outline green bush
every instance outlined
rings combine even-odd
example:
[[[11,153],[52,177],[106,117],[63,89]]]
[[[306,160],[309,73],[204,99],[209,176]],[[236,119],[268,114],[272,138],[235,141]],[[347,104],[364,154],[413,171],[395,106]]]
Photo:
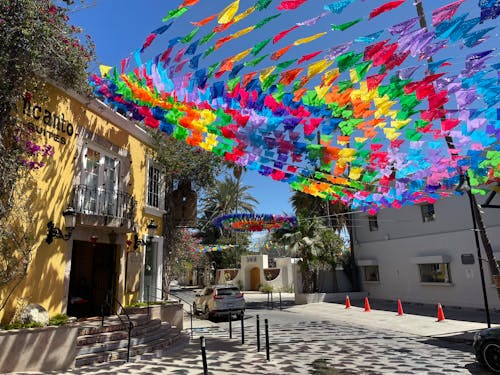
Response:
[[[260,289],[262,293],[263,292],[268,293],[273,291],[273,286],[268,284],[263,284]]]
[[[44,327],[44,324],[37,322],[23,323],[19,321],[17,321],[7,325],[5,328],[7,330],[17,329],[30,328],[35,328]]]
[[[135,302],[131,304],[125,306],[125,308],[130,307],[134,308],[137,307],[147,307],[149,303],[145,302]],[[149,302],[150,307],[152,305],[162,305],[168,303],[167,301],[153,301]]]
[[[49,320],[49,325],[54,326],[59,326],[67,324],[68,322],[69,317],[65,314],[58,314],[54,316]]]

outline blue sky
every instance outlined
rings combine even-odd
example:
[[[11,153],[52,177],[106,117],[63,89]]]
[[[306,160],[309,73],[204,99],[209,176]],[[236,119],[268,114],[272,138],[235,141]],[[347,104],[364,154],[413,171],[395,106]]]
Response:
[[[176,8],[182,0],[128,0],[114,1],[97,0],[88,2],[90,6],[71,13],[71,23],[82,26],[86,33],[90,34],[96,44],[97,59],[99,64],[119,66],[121,60],[139,48],[151,31],[163,25],[161,19],[172,9]],[[417,15],[412,0],[408,0],[399,8],[382,15],[368,22],[368,12],[388,1],[356,0],[340,15],[330,14],[319,21],[315,26],[301,28],[288,35],[279,44],[267,47],[266,53],[271,53],[300,38],[324,31],[329,31],[328,35],[311,43],[293,48],[281,61],[300,57],[305,54],[339,45],[343,42],[381,30]],[[334,0],[310,0],[295,11],[284,12],[281,16],[261,29],[248,34],[238,40],[229,42],[204,61],[203,65],[207,66],[226,57],[233,55],[292,26],[296,22],[305,21],[322,13],[324,5]],[[244,183],[254,187],[250,192],[260,201],[257,211],[263,213],[292,213],[289,201],[290,190],[287,184],[275,181],[250,170],[244,176]],[[206,17],[219,12],[234,0],[201,0],[189,12],[174,22],[173,26],[156,40],[143,56],[143,62],[166,49],[168,40],[186,35],[194,28],[188,21],[198,21]],[[263,12],[254,14],[231,28],[228,32],[219,35],[224,36],[254,24],[264,18],[278,13],[276,8],[280,1],[274,0],[270,7]],[[330,32],[330,24],[339,24],[353,20],[364,16],[364,20],[345,32]],[[432,10],[452,1],[422,0],[430,23]],[[478,16],[477,0],[468,0],[460,9],[457,14],[470,10],[472,18]],[[254,4],[256,0],[240,0],[240,12]],[[205,35],[215,25],[215,21],[200,30],[199,36]],[[257,69],[261,69],[276,63],[271,61],[264,61]],[[355,49],[362,50],[365,45],[360,45]]]

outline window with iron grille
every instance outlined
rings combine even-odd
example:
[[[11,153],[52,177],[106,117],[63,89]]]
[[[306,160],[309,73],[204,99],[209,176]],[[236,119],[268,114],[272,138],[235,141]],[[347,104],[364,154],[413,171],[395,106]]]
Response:
[[[372,216],[368,216],[369,224],[369,230],[372,231],[378,231],[378,222],[377,215],[370,215]]]
[[[150,164],[148,174],[148,182],[147,201],[147,205],[152,206],[150,207],[160,208],[160,179],[161,181],[160,174],[160,170]]]
[[[421,205],[421,210],[423,222],[427,222],[434,221],[435,219],[435,212],[434,205],[432,204],[424,204],[426,205]]]
[[[451,283],[451,279],[449,267],[449,263],[430,263],[426,264],[418,264],[420,276],[420,282],[443,283]]]
[[[363,266],[363,269],[364,281],[376,282],[379,281],[379,272],[378,265],[372,265],[368,266]]]

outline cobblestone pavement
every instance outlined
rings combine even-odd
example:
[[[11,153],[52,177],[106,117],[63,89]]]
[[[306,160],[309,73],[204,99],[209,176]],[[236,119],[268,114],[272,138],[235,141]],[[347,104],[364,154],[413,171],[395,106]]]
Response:
[[[240,326],[236,321],[233,327],[233,338],[229,340],[229,333],[225,322],[207,327],[195,328],[192,340],[182,348],[175,348],[169,352],[147,354],[134,362],[83,368],[66,372],[65,374],[203,374],[203,369],[199,337],[204,336],[206,340],[207,361],[210,374],[313,374],[317,375],[368,374],[489,374],[475,360],[470,345],[397,332],[380,331],[329,321],[306,321],[293,324],[270,324],[270,362],[266,360],[264,333],[264,325],[261,321],[261,352],[256,352],[256,331],[255,320],[246,322],[245,337],[245,345],[241,344]]]

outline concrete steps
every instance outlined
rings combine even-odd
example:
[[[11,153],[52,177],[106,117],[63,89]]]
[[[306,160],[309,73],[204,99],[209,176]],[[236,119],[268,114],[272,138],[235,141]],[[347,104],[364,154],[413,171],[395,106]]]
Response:
[[[100,327],[101,321],[91,320],[80,324],[86,324],[79,329],[79,335],[77,339],[75,367],[79,367],[109,362],[117,363],[126,361],[127,357],[128,335],[128,323],[123,323],[117,318],[109,318],[105,319],[105,327]],[[165,350],[181,339],[185,336],[179,329],[171,327],[169,323],[162,323],[160,319],[151,319],[146,315],[138,315],[134,316],[130,316],[133,326],[131,333],[130,348],[130,358],[135,357],[147,353]]]

